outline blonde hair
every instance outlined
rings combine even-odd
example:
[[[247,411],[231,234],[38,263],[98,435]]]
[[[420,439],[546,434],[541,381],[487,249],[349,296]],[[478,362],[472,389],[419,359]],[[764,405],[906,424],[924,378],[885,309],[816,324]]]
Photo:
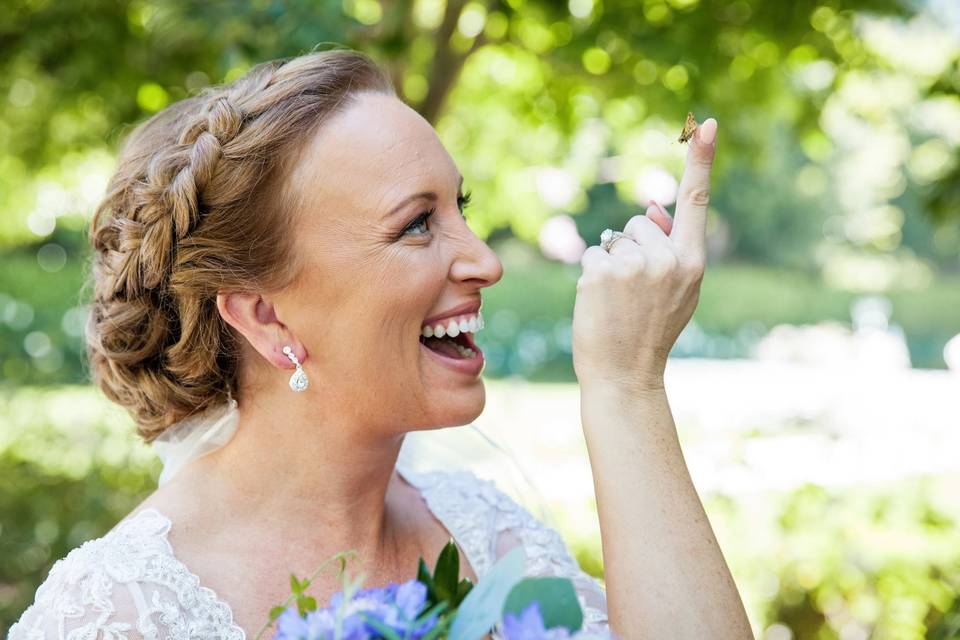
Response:
[[[238,396],[239,338],[220,316],[215,302],[218,290],[258,292],[280,289],[295,279],[301,265],[293,250],[294,198],[278,189],[296,152],[327,117],[344,109],[356,95],[367,91],[396,95],[390,79],[369,57],[352,50],[338,49],[262,63],[231,84],[208,88],[200,94],[174,103],[135,128],[128,136],[106,194],[93,216],[88,236],[94,249],[91,267],[93,296],[85,333],[92,378],[109,398],[125,407],[136,421],[138,434],[148,443],[181,418]]]

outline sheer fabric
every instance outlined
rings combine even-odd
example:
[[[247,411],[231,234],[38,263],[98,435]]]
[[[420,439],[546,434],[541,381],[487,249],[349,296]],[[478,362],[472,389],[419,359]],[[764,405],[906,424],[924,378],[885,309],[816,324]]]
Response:
[[[234,623],[230,606],[218,598],[215,592],[201,585],[197,576],[175,557],[166,535],[173,523],[157,509],[147,508],[126,519],[105,536],[86,542],[55,563],[36,593],[34,602],[8,632],[8,640],[133,640],[246,640],[245,631]],[[615,638],[608,625],[605,593],[599,582],[581,570],[557,531],[544,524],[488,480],[466,470],[414,471],[398,459],[397,468],[406,480],[419,489],[432,513],[454,537],[480,579],[498,558],[521,544],[526,555],[525,576],[560,576],[572,579],[584,613],[583,638]],[[499,626],[492,636],[493,640],[503,640]]]

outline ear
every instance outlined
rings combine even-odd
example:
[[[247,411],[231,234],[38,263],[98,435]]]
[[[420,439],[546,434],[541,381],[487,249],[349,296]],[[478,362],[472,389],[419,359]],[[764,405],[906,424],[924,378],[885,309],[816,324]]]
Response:
[[[249,344],[269,362],[278,368],[287,369],[295,366],[282,350],[284,346],[289,345],[301,364],[306,360],[306,350],[283,322],[278,319],[273,304],[263,298],[260,294],[233,292],[218,292],[216,300],[218,309],[221,316],[228,324],[245,337]]]

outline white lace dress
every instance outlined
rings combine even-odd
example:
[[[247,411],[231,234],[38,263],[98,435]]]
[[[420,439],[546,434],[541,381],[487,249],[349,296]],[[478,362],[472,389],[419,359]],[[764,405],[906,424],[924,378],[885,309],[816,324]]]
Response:
[[[245,631],[233,622],[232,609],[176,558],[166,536],[172,522],[155,508],[147,508],[126,519],[105,536],[85,542],[55,563],[36,593],[35,600],[8,632],[8,640],[120,640],[132,639],[163,640],[245,640]],[[584,614],[583,630],[598,638],[614,638],[608,628],[605,592],[595,579],[582,571],[556,530],[542,523],[488,480],[479,478],[471,471],[412,471],[398,462],[397,471],[421,492],[431,512],[447,528],[480,579],[497,559],[521,543],[525,549],[525,576],[560,576],[572,579]],[[493,640],[503,640],[499,625],[493,634]]]

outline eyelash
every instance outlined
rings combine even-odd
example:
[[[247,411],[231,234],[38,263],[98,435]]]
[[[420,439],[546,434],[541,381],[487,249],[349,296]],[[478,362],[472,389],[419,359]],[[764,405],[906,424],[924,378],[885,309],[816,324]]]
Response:
[[[408,235],[409,230],[417,227],[422,224],[426,223],[436,211],[435,206],[429,210],[423,212],[419,215],[406,227],[401,235]],[[461,213],[466,220],[467,216],[464,214],[464,210],[470,205],[472,192],[468,191],[458,199],[458,203]],[[422,233],[414,235],[423,235]]]

